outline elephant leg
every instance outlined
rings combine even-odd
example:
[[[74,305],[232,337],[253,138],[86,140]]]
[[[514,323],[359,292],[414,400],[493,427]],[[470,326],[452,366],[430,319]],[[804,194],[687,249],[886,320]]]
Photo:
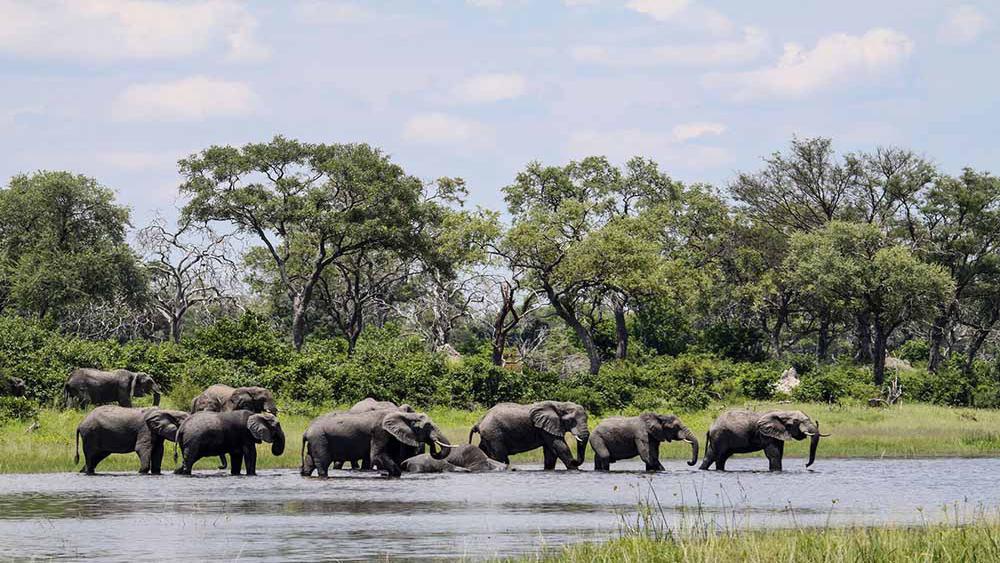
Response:
[[[362,468],[364,461],[362,460],[352,460],[351,459],[350,464],[352,470],[357,470],[361,468]]]
[[[700,466],[700,470],[709,470],[712,464],[716,462],[715,450],[714,446],[710,440],[706,439],[706,448],[703,460]]]
[[[602,471],[606,471],[610,470],[610,452],[605,443],[603,438],[599,435],[591,436],[591,446],[594,452],[594,462],[595,470]]]
[[[246,475],[250,476],[252,475],[256,475],[256,468],[257,454],[255,445],[251,443],[244,450],[243,455],[246,465]]]
[[[227,468],[227,459],[225,454],[223,454],[219,456],[220,464],[218,468],[218,469],[223,470]]]
[[[230,469],[231,475],[240,475],[243,463],[243,452],[237,451],[233,451],[229,453],[230,461]]]
[[[111,452],[105,451],[94,451],[88,454],[85,453],[85,458],[86,468],[85,474],[92,475],[96,472],[96,468],[98,464],[109,456]]]
[[[640,440],[639,454],[645,465],[646,471],[663,471],[664,468],[658,458],[659,448],[659,443],[655,441],[650,441]]]
[[[579,465],[573,457],[568,445],[561,439],[551,439],[548,445],[555,454],[563,463],[568,470],[573,470],[577,469]]]
[[[719,471],[725,471],[725,464],[728,459],[732,454],[727,451],[721,451],[716,454],[716,469]]]
[[[784,441],[777,440],[764,447],[764,452],[769,461],[769,471],[776,472],[782,471],[782,462]]]
[[[360,464],[360,469],[366,471],[370,471],[372,468],[370,457],[366,457],[360,460],[361,466]]]
[[[344,462],[342,461],[337,461],[333,463],[333,468],[336,470],[340,470],[343,468]],[[353,468],[354,461],[351,462]]]
[[[543,466],[544,470],[549,471],[554,470],[556,465],[557,457],[555,453],[548,446],[543,446],[543,450],[544,462]]]
[[[151,469],[151,464],[152,446],[147,444],[147,445],[137,448],[137,452],[140,462],[139,474],[148,474]]]
[[[162,461],[164,453],[164,441],[158,440],[153,445],[152,450],[150,453],[150,473],[154,475],[161,475]]]

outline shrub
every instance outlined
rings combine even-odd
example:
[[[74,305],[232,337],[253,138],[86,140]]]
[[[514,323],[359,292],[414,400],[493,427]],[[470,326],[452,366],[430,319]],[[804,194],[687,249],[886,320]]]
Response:
[[[793,392],[793,397],[800,401],[836,403],[849,398],[862,400],[877,396],[878,390],[870,383],[872,379],[870,370],[847,363],[841,363],[822,367],[808,375],[801,378],[801,383]]]
[[[919,339],[905,341],[893,354],[899,358],[907,361],[913,364],[919,362],[925,362],[929,360],[930,350],[930,344],[925,340]]]
[[[200,328],[189,338],[185,340],[186,344],[210,357],[221,359],[248,361],[259,366],[279,365],[285,364],[294,353],[293,349],[264,319],[252,314],[245,314],[238,318],[224,318],[209,326]]]
[[[776,389],[777,381],[777,377],[773,371],[767,366],[763,366],[752,364],[742,364],[738,378],[739,385],[742,392],[745,397],[756,400],[769,400],[774,396]]]
[[[31,420],[37,417],[38,413],[38,405],[33,401],[24,397],[9,397],[5,396],[0,398],[0,423],[17,420]]]
[[[529,395],[530,385],[525,374],[494,365],[490,360],[481,356],[471,356],[463,359],[460,364],[453,366],[447,374],[446,388],[451,398],[451,404],[458,407],[468,408],[476,405],[488,408],[500,402],[511,401],[519,401]]]

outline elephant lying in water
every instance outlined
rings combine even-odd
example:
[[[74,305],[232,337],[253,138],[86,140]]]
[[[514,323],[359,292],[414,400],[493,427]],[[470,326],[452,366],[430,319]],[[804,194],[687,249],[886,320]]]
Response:
[[[452,448],[448,456],[443,459],[436,459],[428,454],[422,454],[408,458],[402,462],[401,466],[404,471],[416,473],[465,472],[507,471],[507,465],[491,459],[479,448],[470,444],[462,444]]]
[[[605,419],[595,428],[590,437],[590,443],[595,455],[595,470],[608,471],[612,462],[639,456],[645,464],[647,471],[660,471],[664,469],[659,460],[659,443],[682,440],[692,446],[692,458],[687,464],[692,467],[697,462],[699,445],[694,435],[676,416],[647,413],[634,417],[614,417]]]
[[[554,470],[557,458],[569,469],[577,469],[584,461],[589,436],[587,411],[581,406],[571,402],[543,401],[525,405],[513,403],[500,403],[489,410],[469,432],[469,444],[474,433],[479,433],[481,437],[479,448],[491,458],[509,465],[509,456],[542,447],[544,455],[544,469]],[[571,433],[577,441],[577,460],[573,458],[565,439],[566,432]]]
[[[91,411],[78,426],[76,433],[77,448],[74,463],[79,463],[79,449],[82,438],[85,464],[81,471],[90,474],[94,473],[98,464],[112,453],[137,453],[140,460],[139,474],[160,474],[165,440],[174,441],[179,427],[190,413],[155,408],[128,408],[108,405],[98,407]]]
[[[256,413],[246,410],[235,411],[218,413],[209,411],[204,411],[192,414],[180,427],[177,433],[177,441],[183,456],[183,463],[174,473],[190,475],[194,464],[203,457],[229,454],[232,475],[239,475],[242,463],[246,462],[246,475],[256,475],[256,443],[267,442],[272,444],[271,451],[273,455],[279,456],[283,453],[285,445],[285,435],[276,417],[269,413]]]
[[[718,471],[724,471],[726,462],[731,455],[739,453],[749,453],[763,450],[769,461],[769,471],[781,471],[784,442],[791,439],[802,440],[807,438],[811,440],[807,468],[813,464],[820,437],[829,435],[819,433],[819,421],[814,421],[800,411],[772,411],[761,414],[755,411],[726,411],[715,420],[707,434],[705,456],[699,469],[709,469],[714,462]]]

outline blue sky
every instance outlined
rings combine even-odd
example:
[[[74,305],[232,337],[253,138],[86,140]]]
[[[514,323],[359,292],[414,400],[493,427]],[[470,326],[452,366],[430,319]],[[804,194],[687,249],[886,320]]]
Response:
[[[177,201],[176,159],[211,145],[267,140],[276,133],[316,142],[365,141],[382,147],[410,172],[428,180],[443,175],[465,177],[473,203],[500,209],[500,191],[530,159],[556,164],[593,153],[620,161],[635,153],[654,158],[676,179],[725,185],[738,170],[755,169],[763,155],[783,148],[793,134],[832,136],[841,151],[893,144],[915,149],[954,174],[964,166],[998,171],[1000,118],[997,109],[1000,5],[990,2],[852,1],[540,0],[320,1],[282,2],[102,0],[0,1],[0,178],[38,169],[67,169],[97,177],[133,209],[137,225],[159,212],[171,217]]]

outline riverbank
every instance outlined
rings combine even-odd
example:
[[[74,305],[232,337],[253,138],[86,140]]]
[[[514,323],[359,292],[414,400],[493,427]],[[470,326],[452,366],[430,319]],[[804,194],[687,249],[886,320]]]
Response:
[[[541,555],[527,560],[565,563],[588,562],[622,563],[659,562],[712,563],[719,561],[740,561],[752,563],[792,562],[853,563],[860,561],[908,563],[918,561],[945,563],[1000,560],[1000,525],[995,521],[982,521],[964,525],[948,524],[931,524],[912,527],[828,528],[808,528],[793,530],[752,531],[711,535],[706,537],[657,539],[640,536],[626,537],[603,543],[591,543],[568,546],[556,554]]]
[[[822,430],[833,435],[820,443],[818,459],[837,457],[858,458],[969,457],[1000,456],[1000,410],[951,408],[922,404],[907,404],[881,409],[864,406],[844,406],[820,404],[794,404],[758,403],[750,405],[714,405],[708,409],[680,415],[701,440],[713,420],[723,409],[750,407],[761,411],[775,409],[798,409],[821,421]],[[0,427],[0,473],[27,473],[72,471],[81,467],[73,463],[75,428],[87,412],[43,409],[35,421],[9,422]],[[298,468],[302,434],[314,415],[284,412],[280,417],[287,439],[286,452],[280,457],[273,457],[266,448],[261,448],[257,464],[262,468]],[[453,409],[432,409],[427,412],[454,443],[467,442],[469,429],[485,412]],[[137,469],[138,461],[135,455],[112,455],[100,465],[100,471],[128,471]],[[691,453],[687,447],[679,444],[663,444],[660,455],[664,459],[687,459]],[[786,448],[786,457],[806,457],[807,443],[791,443]],[[515,456],[515,462],[541,462],[541,450]],[[196,468],[214,467],[216,460],[202,460]],[[171,450],[168,446],[164,467],[172,469]],[[591,427],[601,420],[591,416]]]

